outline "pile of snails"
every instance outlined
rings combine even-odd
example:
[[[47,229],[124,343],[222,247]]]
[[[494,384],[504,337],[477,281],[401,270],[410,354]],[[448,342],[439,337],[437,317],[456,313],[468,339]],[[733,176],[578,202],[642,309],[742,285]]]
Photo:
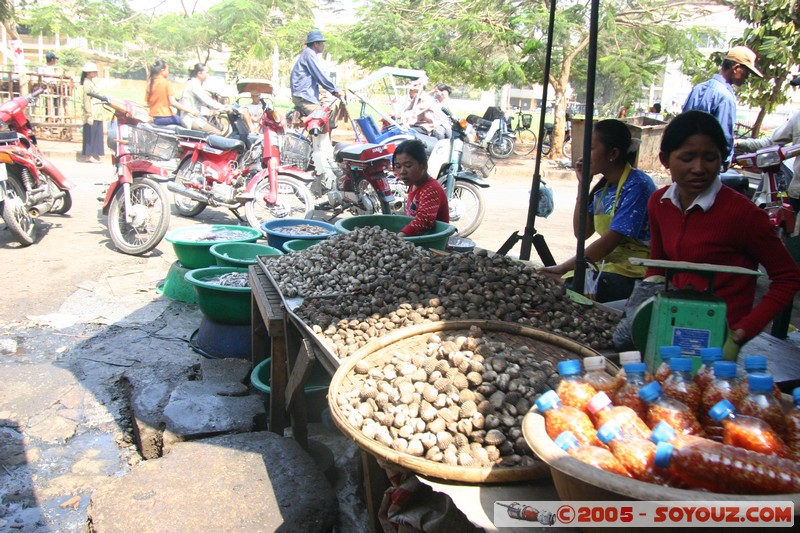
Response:
[[[366,437],[398,451],[449,465],[489,467],[494,466],[532,466],[536,461],[521,432],[521,421],[540,394],[558,385],[557,363],[570,354],[555,347],[509,346],[503,342],[489,339],[474,325],[467,335],[443,337],[437,334],[430,335],[425,348],[410,352],[397,352],[383,359],[358,360],[351,372],[349,390],[340,393],[335,400],[347,422]]]

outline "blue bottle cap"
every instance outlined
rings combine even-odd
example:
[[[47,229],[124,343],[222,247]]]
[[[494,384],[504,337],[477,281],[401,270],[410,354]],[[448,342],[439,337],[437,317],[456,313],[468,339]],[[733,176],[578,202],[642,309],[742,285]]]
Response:
[[[654,381],[639,389],[639,395],[642,400],[648,403],[654,401],[662,395],[662,389],[660,385],[657,381]]]
[[[726,399],[722,399],[709,409],[709,416],[716,422],[720,422],[731,414],[735,414],[736,410],[735,406],[729,401]]]
[[[579,447],[580,443],[572,432],[567,430],[558,435],[554,441],[555,444],[565,451],[574,448]]]
[[[737,371],[737,366],[735,362],[729,361],[714,361],[713,368],[714,376],[720,378],[735,378]]]
[[[747,373],[753,372],[766,371],[767,367],[767,359],[765,356],[757,355],[744,356],[744,368]]]
[[[550,390],[544,393],[536,400],[535,404],[539,412],[543,413],[550,409],[559,407],[561,405],[561,401],[559,397],[555,391]]]
[[[670,359],[670,369],[676,372],[688,371],[690,372],[692,368],[692,363],[691,359],[687,358],[679,357],[674,357]]]
[[[558,363],[557,368],[559,374],[563,376],[570,375],[579,374],[581,371],[581,364],[580,360],[574,359],[572,360],[562,361]]]
[[[707,348],[701,348],[699,351],[702,362],[708,365],[710,362],[722,360],[723,353],[721,348],[717,347],[709,347]]]
[[[654,458],[654,465],[663,468],[669,467],[672,455],[674,451],[674,446],[668,443],[664,442],[659,442],[657,445],[656,452]]]
[[[659,354],[662,360],[668,360],[674,357],[679,357],[681,352],[679,346],[661,346],[659,349]]]
[[[748,387],[750,392],[767,393],[772,391],[774,384],[772,375],[767,373],[759,372],[755,373],[748,374]]]
[[[800,402],[800,387],[798,387],[794,389],[793,390],[792,394],[794,402],[796,403]]]
[[[660,442],[667,442],[673,438],[676,433],[674,429],[667,422],[661,421],[656,426],[652,431],[648,439],[657,444]]]
[[[622,435],[622,431],[621,427],[617,423],[613,421],[609,421],[602,426],[598,429],[597,434],[598,438],[605,444],[607,444],[616,438]]]
[[[646,363],[629,363],[624,365],[624,369],[627,374],[642,373],[642,374],[646,372]]]

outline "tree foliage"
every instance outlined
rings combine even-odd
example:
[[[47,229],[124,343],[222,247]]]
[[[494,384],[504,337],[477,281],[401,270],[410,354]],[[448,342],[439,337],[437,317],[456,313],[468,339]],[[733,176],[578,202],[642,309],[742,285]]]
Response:
[[[553,35],[551,70],[549,80],[543,80],[550,1],[537,2],[490,0],[371,0],[362,11],[360,21],[349,32],[353,44],[343,52],[362,66],[373,69],[388,65],[425,69],[431,79],[487,87],[511,83],[518,86],[549,82],[555,94],[549,94],[555,104],[554,148],[551,157],[560,157],[565,123],[564,118],[569,87],[585,87],[587,51],[589,40],[589,1],[581,0],[559,3]],[[647,86],[654,82],[668,59],[698,56],[697,32],[679,28],[676,23],[698,15],[703,11],[696,6],[688,6],[681,0],[609,0],[601,3],[597,77],[598,102],[610,109],[629,99],[639,99]]]

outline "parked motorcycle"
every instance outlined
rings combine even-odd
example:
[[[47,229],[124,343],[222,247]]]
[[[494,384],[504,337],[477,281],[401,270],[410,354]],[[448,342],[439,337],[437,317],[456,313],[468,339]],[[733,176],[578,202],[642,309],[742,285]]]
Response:
[[[0,153],[0,210],[3,219],[14,238],[23,246],[27,246],[35,242],[37,229],[33,217],[26,208],[23,200],[19,193],[19,189],[10,182],[8,172],[8,166],[12,164],[11,158],[8,154]]]
[[[283,125],[269,100],[262,98],[263,113],[261,119],[262,135],[251,135],[236,106],[229,112],[234,133],[229,138],[178,128],[175,133],[178,140],[180,155],[174,182],[170,182],[166,187],[175,194],[176,209],[184,216],[194,217],[208,206],[228,208],[242,222],[259,229],[264,221],[277,218],[296,217],[303,218],[310,215],[313,208],[313,199],[304,182],[277,167],[278,135],[283,131]],[[270,87],[262,89],[261,94],[272,92]],[[243,207],[245,211],[244,217],[239,212]]]
[[[465,169],[463,165],[464,151],[475,146],[466,142],[468,122],[457,119],[445,109],[445,113],[451,121],[452,135],[450,139],[439,140],[412,130],[404,130],[398,124],[387,121],[385,127],[380,131],[372,116],[366,113],[366,108],[362,108],[362,116],[354,120],[356,129],[367,142],[378,144],[397,143],[410,139],[418,139],[425,143],[429,158],[428,165],[429,173],[441,183],[448,196],[450,216],[450,223],[456,226],[460,236],[465,237],[474,232],[482,221],[485,211],[485,204],[481,188],[489,188],[489,183],[470,169]],[[389,181],[394,196],[398,205],[395,211],[401,211],[407,197],[407,186],[392,176]]]
[[[797,218],[791,205],[783,200],[787,197],[786,188],[792,177],[791,159],[800,155],[800,144],[782,146],[776,145],[762,148],[753,153],[737,154],[734,158],[735,163],[746,172],[761,174],[761,178],[759,184],[751,198],[756,205],[765,210],[779,235],[783,240],[797,232]],[[721,175],[722,182],[749,196],[749,180],[735,169],[729,169]]]
[[[466,120],[474,129],[474,136],[468,137],[469,141],[485,149],[494,157],[503,159],[509,157],[513,154],[515,146],[514,132],[510,130],[508,123],[503,112],[500,108],[492,106],[487,109],[482,118],[475,115],[468,115]]]
[[[107,188],[101,211],[107,218],[107,224],[111,240],[118,251],[131,255],[138,255],[148,252],[157,246],[165,235],[169,225],[170,208],[167,194],[159,180],[169,179],[169,172],[158,165],[154,159],[170,160],[175,144],[172,129],[155,127],[147,124],[150,119],[146,110],[133,102],[88,92],[90,97],[100,100],[106,108],[113,112],[116,120],[116,130],[110,130],[114,148],[112,160],[116,178]]]
[[[282,160],[302,170],[313,172],[313,177],[307,183],[315,199],[315,210],[329,212],[331,219],[347,211],[355,215],[367,215],[377,213],[389,214],[400,204],[395,198],[388,180],[388,175],[391,169],[391,157],[394,151],[394,144],[337,143],[331,154],[327,152],[327,139],[343,106],[342,101],[337,99],[333,103],[324,105],[302,119],[305,129],[289,133],[285,137],[281,154]],[[307,180],[310,176],[305,173],[297,178]]]
[[[41,152],[31,125],[25,114],[25,109],[46,90],[40,88],[25,96],[17,97],[0,105],[0,122],[8,126],[10,131],[0,132],[0,153],[7,155],[9,159],[7,170],[6,191],[14,196],[11,204],[16,205],[18,199],[31,216],[35,218],[47,213],[64,214],[72,208],[72,197],[70,192],[76,185],[62,174]],[[23,244],[28,245],[35,241],[35,225],[31,225],[30,231],[26,231]]]

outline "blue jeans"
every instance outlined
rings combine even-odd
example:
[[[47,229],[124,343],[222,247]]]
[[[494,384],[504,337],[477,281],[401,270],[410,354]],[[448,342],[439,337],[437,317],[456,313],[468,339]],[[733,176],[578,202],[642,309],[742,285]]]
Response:
[[[181,125],[180,119],[176,114],[171,116],[163,117],[153,117],[153,124],[157,126]]]

